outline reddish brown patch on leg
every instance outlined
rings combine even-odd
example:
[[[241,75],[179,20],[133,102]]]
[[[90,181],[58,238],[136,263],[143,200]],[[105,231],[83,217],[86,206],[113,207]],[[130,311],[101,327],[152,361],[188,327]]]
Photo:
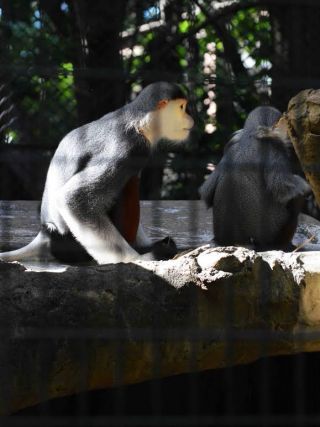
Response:
[[[129,244],[133,244],[135,240],[139,224],[140,217],[140,213],[139,182],[139,176],[134,176],[129,180],[125,186],[122,191],[119,199],[115,206],[112,210],[110,215],[113,222],[121,234],[126,240]]]

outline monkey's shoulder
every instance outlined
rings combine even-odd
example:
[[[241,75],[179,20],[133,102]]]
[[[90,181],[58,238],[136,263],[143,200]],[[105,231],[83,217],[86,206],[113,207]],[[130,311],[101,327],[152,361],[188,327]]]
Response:
[[[125,124],[121,119],[119,112],[113,112],[106,115],[97,120],[81,126],[69,132],[61,141],[55,154],[62,155],[76,159],[79,157],[90,157],[103,156],[109,158],[129,157],[136,152],[140,152],[147,155],[150,150],[142,136],[138,134],[136,130],[132,128],[126,128]]]
[[[108,113],[108,115],[104,116],[99,119],[89,123],[83,125],[70,131],[61,141],[60,146],[68,145],[69,146],[75,146],[80,145],[82,150],[89,146],[92,150],[93,149],[100,146],[107,140],[114,141],[114,137],[118,135],[118,128],[117,124],[111,112],[110,117]]]
[[[292,149],[292,145],[289,139],[282,136],[278,131],[266,126],[259,126],[255,132],[249,132],[245,129],[243,129],[235,143],[230,145],[230,151],[236,156],[247,158],[251,155],[256,156],[257,154],[261,156],[264,153],[277,151],[287,155]]]

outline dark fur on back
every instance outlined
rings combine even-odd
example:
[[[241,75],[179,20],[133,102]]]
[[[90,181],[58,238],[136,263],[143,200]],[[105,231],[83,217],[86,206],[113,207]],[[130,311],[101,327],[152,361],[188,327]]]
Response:
[[[213,207],[213,220],[215,241],[221,245],[249,245],[259,249],[272,249],[288,247],[297,224],[297,218],[302,202],[303,196],[309,192],[309,187],[302,177],[295,174],[293,163],[288,152],[287,142],[272,128],[281,116],[279,111],[271,107],[258,107],[249,114],[243,129],[236,134],[226,150],[220,162],[200,189],[201,198],[205,201],[208,207]]]

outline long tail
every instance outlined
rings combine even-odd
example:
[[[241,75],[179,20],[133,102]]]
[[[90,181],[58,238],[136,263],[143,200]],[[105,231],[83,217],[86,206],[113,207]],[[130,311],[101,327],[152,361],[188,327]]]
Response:
[[[19,249],[11,251],[0,253],[0,260],[5,261],[13,261],[32,260],[47,259],[50,255],[50,238],[41,230],[36,237],[27,245]]]

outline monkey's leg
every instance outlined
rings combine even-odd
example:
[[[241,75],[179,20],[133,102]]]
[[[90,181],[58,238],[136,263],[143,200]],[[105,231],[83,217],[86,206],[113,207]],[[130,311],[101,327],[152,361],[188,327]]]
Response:
[[[274,242],[273,248],[283,250],[287,252],[290,252],[296,248],[292,243],[292,239],[296,230],[298,223],[298,216],[300,212],[303,205],[304,199],[303,197],[297,197],[288,202],[286,207],[288,215],[287,221],[283,226],[279,232]]]
[[[114,207],[111,211],[110,216],[112,221],[121,234],[130,245],[135,243],[139,226],[140,216],[140,208],[139,185],[139,176],[132,176],[123,189],[119,198],[119,199]]]
[[[153,244],[151,239],[147,236],[141,223],[139,223],[139,225],[136,236],[136,239],[134,243],[134,247],[138,248],[138,253],[140,248],[143,252],[145,252],[152,249],[152,244]]]
[[[134,245],[139,254],[141,254],[141,259],[148,260],[163,260],[172,258],[177,252],[177,248],[175,243],[169,236],[154,243],[145,234],[142,225],[139,224],[140,216],[139,178],[138,176],[133,176],[127,183],[123,189],[119,198],[115,206],[112,210],[110,216],[113,222],[122,235],[130,245]]]
[[[140,220],[140,191],[139,193],[140,180],[138,176],[134,176],[127,183],[123,190],[119,201],[114,209],[112,209],[111,216],[112,220],[123,236],[130,244],[137,248],[141,249],[145,252],[151,250],[152,246],[152,240],[146,235]]]
[[[127,242],[135,248],[139,254],[143,254],[152,250],[153,243],[146,235],[140,221],[140,191],[139,193],[140,180],[138,176],[133,176],[127,183],[123,189],[117,202],[110,212],[110,216],[113,223]]]
[[[142,254],[142,259],[149,260],[167,260],[173,258],[178,252],[178,250],[176,244],[173,239],[169,236],[168,236],[154,243],[151,248],[151,251],[143,255]]]
[[[106,217],[101,217],[95,222],[86,220],[85,222],[78,218],[66,203],[64,206],[60,205],[60,212],[73,235],[93,258],[100,264],[123,262],[130,262],[139,257],[139,254],[129,245],[109,219]]]
[[[90,171],[92,181],[88,182],[89,171],[86,170],[72,177],[62,189],[57,199],[57,205],[60,213],[73,235],[93,258],[100,264],[123,262],[130,262],[139,257],[139,255],[129,244],[120,233],[107,215],[105,210],[111,198],[111,194],[107,195],[110,199],[106,200],[100,189],[101,181],[100,177],[94,181],[96,170]],[[93,188],[95,182],[99,182],[99,189]],[[108,183],[110,188],[112,188],[112,183]]]

